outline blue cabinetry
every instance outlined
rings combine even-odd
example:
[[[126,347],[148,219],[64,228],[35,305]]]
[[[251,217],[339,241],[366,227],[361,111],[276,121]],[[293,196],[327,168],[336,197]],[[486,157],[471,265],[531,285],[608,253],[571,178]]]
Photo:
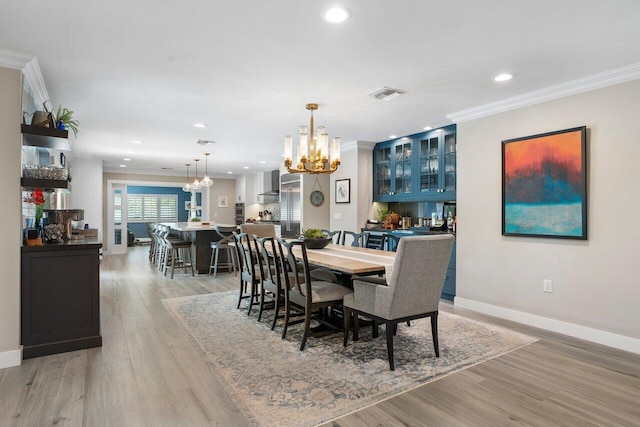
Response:
[[[416,201],[436,201],[455,200],[456,178],[456,125],[446,127],[393,140],[378,143],[374,149],[374,201],[381,202]]]

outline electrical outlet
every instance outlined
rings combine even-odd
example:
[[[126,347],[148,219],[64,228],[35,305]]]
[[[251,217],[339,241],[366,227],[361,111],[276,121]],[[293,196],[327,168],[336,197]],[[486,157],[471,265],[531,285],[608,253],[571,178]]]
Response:
[[[552,285],[552,280],[548,279],[544,279],[543,282],[543,291],[548,293],[552,293],[553,292]]]
[[[214,212],[214,217],[216,217],[217,219],[218,213],[216,212]]]
[[[334,213],[334,220],[341,220],[341,213],[337,212],[339,213]]]

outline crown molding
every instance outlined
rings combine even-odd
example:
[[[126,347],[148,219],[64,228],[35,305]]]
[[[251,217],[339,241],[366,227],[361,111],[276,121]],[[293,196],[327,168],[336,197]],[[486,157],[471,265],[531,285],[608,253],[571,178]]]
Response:
[[[0,66],[13,69],[20,70],[23,72],[25,82],[31,91],[35,101],[40,105],[50,99],[40,69],[38,62],[36,57],[32,55],[4,49],[0,49]]]
[[[356,141],[351,141],[341,144],[341,152],[346,152],[357,149],[363,149],[372,150],[377,142],[364,141],[354,140]]]
[[[487,104],[477,107],[449,114],[446,117],[455,123],[463,122],[480,118],[560,98],[594,90],[601,88],[635,80],[640,78],[640,63],[635,63],[627,66],[607,71],[564,83],[492,103]]]

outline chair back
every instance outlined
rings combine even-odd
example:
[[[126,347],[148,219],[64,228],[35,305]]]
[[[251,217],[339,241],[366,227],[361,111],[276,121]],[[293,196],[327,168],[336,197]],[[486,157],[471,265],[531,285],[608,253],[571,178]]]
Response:
[[[253,237],[255,244],[259,251],[257,256],[261,279],[263,287],[271,285],[271,287],[278,287],[282,288],[281,274],[280,271],[281,267],[276,249],[276,245],[273,237],[259,237],[255,235]]]
[[[400,239],[391,275],[388,280],[388,289],[381,298],[376,301],[376,306],[385,317],[389,319],[400,318],[426,312],[437,311],[455,236],[449,234],[441,235],[417,236],[407,236]]]
[[[251,236],[255,235],[259,237],[271,237],[276,238],[275,228],[274,224],[256,224],[246,223],[240,225],[241,233],[245,233]]]
[[[241,273],[241,279],[246,282],[253,283],[257,280],[258,277],[256,269],[256,261],[254,253],[251,248],[251,244],[250,239],[247,233],[235,233],[234,231],[233,236],[235,242]]]
[[[355,247],[363,247],[364,245],[364,233],[357,233],[349,231],[344,230],[342,233],[341,237],[340,242],[341,245],[345,245],[346,238],[347,236],[351,236],[352,240],[350,244],[350,246]]]
[[[398,236],[390,233],[386,233],[388,234],[385,234],[385,250],[388,251],[396,252],[398,248],[398,246],[400,239]]]
[[[220,238],[216,243],[218,247],[229,244],[234,241],[233,237],[233,233],[237,230],[237,226],[222,226],[216,225],[214,229],[216,233]]]
[[[385,234],[372,233],[364,230],[364,247],[372,249],[383,250],[385,245]]]
[[[305,243],[300,240],[292,240],[286,243],[282,238],[278,238],[278,243],[279,253],[283,268],[283,278],[288,289],[295,289],[301,294],[306,296],[307,301],[311,301],[312,290],[311,289],[311,279]],[[296,246],[300,246],[301,254],[300,261],[297,260],[293,250]],[[297,267],[302,264],[302,271]],[[290,283],[293,278],[294,284]]]
[[[336,244],[340,244],[341,234],[342,236],[342,230],[332,231],[324,229],[320,230],[328,236],[328,237],[332,239],[332,243]]]

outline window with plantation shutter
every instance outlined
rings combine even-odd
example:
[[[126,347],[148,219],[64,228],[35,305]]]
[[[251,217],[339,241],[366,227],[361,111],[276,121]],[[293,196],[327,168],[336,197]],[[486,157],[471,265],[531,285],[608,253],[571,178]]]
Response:
[[[127,199],[128,203],[128,222],[148,222],[152,221],[165,222],[178,222],[178,195],[161,195],[139,194],[129,194]]]

